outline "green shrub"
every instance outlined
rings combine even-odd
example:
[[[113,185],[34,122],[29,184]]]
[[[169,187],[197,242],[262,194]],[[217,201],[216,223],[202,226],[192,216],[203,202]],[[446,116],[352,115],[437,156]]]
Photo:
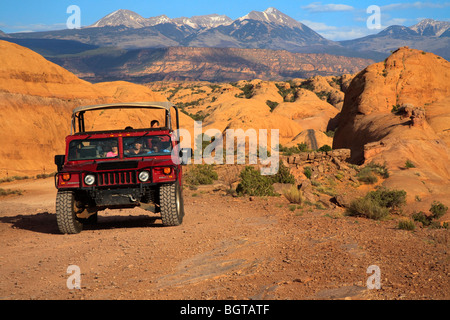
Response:
[[[309,167],[305,167],[303,172],[305,176],[309,179],[311,179],[312,173],[311,168]]]
[[[398,222],[398,228],[404,230],[415,230],[415,225],[413,221],[408,219],[403,219]]]
[[[438,219],[440,218],[447,212],[448,208],[448,207],[441,203],[437,201],[433,201],[433,202],[430,208],[430,211],[432,215],[432,218],[437,220]]]
[[[388,208],[392,210],[397,210],[406,203],[406,191],[402,190],[390,190],[385,188],[381,188],[374,191],[369,192],[366,197],[372,200],[380,206]]]
[[[6,189],[0,188],[0,196],[5,196],[13,194],[20,195],[24,194],[22,190],[12,189]]]
[[[428,215],[421,211],[419,212],[414,212],[412,215],[413,220],[422,223],[423,226],[429,226],[440,227],[439,223],[436,220],[440,219],[447,211],[448,207],[441,203],[437,201],[433,201],[429,210],[431,214],[429,215]]]
[[[198,164],[200,165],[195,165],[186,173],[185,178],[186,183],[193,186],[198,185],[204,185],[213,184],[214,180],[218,180],[218,175],[215,170],[213,165],[203,164]]]
[[[324,145],[318,149],[318,151],[325,152],[331,151],[333,149],[328,145]]]
[[[284,154],[285,155],[289,156],[293,154],[298,154],[302,152],[306,152],[311,151],[308,149],[308,145],[305,143],[300,143],[296,145],[298,146],[286,147],[279,145],[279,152]]]
[[[348,214],[353,216],[356,215],[361,215],[371,219],[375,219],[377,220],[385,218],[393,211],[397,210],[406,203],[406,192],[402,190],[389,190],[381,187],[380,189],[367,193],[366,196],[358,198],[352,201],[348,209]]]
[[[415,168],[415,166],[410,160],[406,160],[405,165],[406,168]]]
[[[431,222],[431,220],[424,212],[420,211],[421,212],[414,212],[412,215],[412,219],[415,221],[422,223],[423,226],[429,226]]]
[[[303,203],[303,199],[304,200],[302,191],[298,189],[294,184],[291,188],[283,191],[283,194],[290,203],[301,204]]]
[[[378,178],[374,175],[370,169],[366,170],[368,169],[363,168],[359,173],[358,171],[357,177],[358,181],[359,181],[366,184],[373,184],[377,182],[378,180]]]
[[[324,133],[329,137],[333,138],[335,134],[336,130],[336,129],[334,130],[329,130]]]
[[[241,90],[243,91],[244,96],[246,99],[250,99],[253,95],[254,94],[253,89],[254,89],[254,85],[250,84],[246,84]]]
[[[267,100],[266,103],[269,107],[271,112],[277,107],[279,103],[278,102],[270,101],[272,100]]]
[[[280,161],[279,166],[278,172],[275,175],[271,176],[272,183],[282,183],[291,184],[295,183],[295,178],[291,173],[288,167],[285,166],[282,161]]]
[[[275,195],[272,183],[272,179],[268,176],[261,175],[260,171],[250,166],[247,166],[241,171],[240,176],[241,180],[236,189],[236,192],[241,195],[245,194],[253,196],[270,196]]]
[[[352,201],[348,209],[348,214],[352,216],[356,216],[360,215],[372,219],[379,220],[384,218],[389,215],[389,209],[385,207],[382,207],[373,200],[369,198],[365,197],[361,197]]]
[[[388,178],[389,176],[389,172],[385,164],[383,165],[378,164],[374,163],[369,163],[357,173],[356,177],[357,177],[359,181],[368,184],[372,184],[378,181],[378,179],[375,175],[375,174],[384,178]]]

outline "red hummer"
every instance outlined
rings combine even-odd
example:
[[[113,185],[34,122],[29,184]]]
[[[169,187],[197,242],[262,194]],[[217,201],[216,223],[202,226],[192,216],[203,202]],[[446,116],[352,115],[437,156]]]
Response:
[[[166,226],[176,226],[182,223],[184,212],[182,192],[182,166],[192,152],[189,148],[181,149],[179,141],[176,136],[179,128],[178,108],[169,102],[148,102],[144,103],[126,103],[78,107],[73,110],[71,134],[66,137],[66,146],[65,155],[55,155],[55,162],[58,170],[54,180],[58,190],[56,200],[56,214],[58,227],[61,233],[72,234],[81,232],[85,223],[95,222],[99,211],[106,209],[115,209],[141,207],[152,212],[161,214],[162,224]],[[151,128],[135,129],[129,127],[119,130],[95,131],[85,131],[85,113],[92,111],[118,109],[137,109],[148,109],[159,110],[164,113],[165,124],[161,127]]]

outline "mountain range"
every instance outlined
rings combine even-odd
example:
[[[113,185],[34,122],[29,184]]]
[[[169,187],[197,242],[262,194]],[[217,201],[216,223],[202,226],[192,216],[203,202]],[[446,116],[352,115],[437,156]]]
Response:
[[[99,70],[89,69],[87,61],[92,61],[93,57],[100,61],[105,54],[109,57],[114,56],[123,64],[120,68],[126,68],[128,56],[139,56],[138,50],[143,50],[145,57],[151,52],[157,55],[162,52],[155,49],[177,47],[253,49],[276,50],[284,50],[293,53],[326,54],[351,58],[361,58],[373,61],[382,61],[393,51],[402,46],[433,52],[450,61],[450,22],[425,19],[412,27],[398,26],[391,26],[376,34],[356,39],[343,41],[332,41],[325,38],[304,24],[273,8],[269,8],[264,11],[253,11],[244,16],[234,20],[224,15],[214,14],[201,16],[183,17],[172,19],[164,15],[155,17],[145,18],[134,12],[122,9],[113,12],[89,26],[79,29],[26,33],[15,33],[5,34],[0,32],[0,38],[29,48],[43,55],[51,61],[62,64],[71,71],[80,76],[84,74],[97,74]],[[247,60],[242,59],[243,68]],[[137,69],[146,69],[144,65]]]

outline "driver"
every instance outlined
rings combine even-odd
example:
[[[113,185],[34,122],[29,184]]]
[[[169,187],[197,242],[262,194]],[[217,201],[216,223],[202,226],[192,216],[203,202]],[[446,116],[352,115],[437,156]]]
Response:
[[[131,155],[135,155],[140,154],[145,152],[144,148],[143,150],[143,145],[142,140],[136,140],[133,144],[131,148],[126,150],[125,153],[126,154]]]

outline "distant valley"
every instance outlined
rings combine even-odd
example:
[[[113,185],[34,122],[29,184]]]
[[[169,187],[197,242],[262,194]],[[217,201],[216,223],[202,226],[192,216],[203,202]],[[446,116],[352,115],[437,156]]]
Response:
[[[114,49],[106,50],[98,49],[85,54],[72,55],[48,58],[53,62],[74,73],[78,76],[91,82],[113,81],[119,79],[136,83],[145,83],[155,81],[195,81],[228,82],[251,79],[278,80],[297,78],[307,78],[317,75],[327,76],[339,74],[351,74],[357,72],[373,62],[373,60],[360,58],[342,57],[326,54],[315,54],[293,53],[284,50],[278,51],[263,49],[211,48],[176,47],[171,48],[141,49],[132,50]]]

